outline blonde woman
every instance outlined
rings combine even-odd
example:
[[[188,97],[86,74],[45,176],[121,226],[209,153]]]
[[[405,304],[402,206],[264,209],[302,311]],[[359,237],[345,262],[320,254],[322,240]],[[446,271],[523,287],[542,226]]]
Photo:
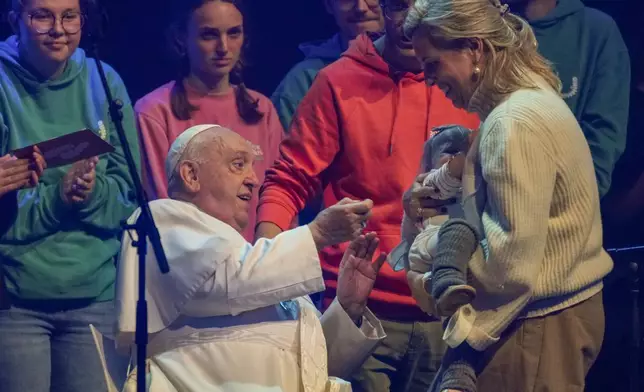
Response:
[[[479,133],[468,154],[463,179],[463,203],[467,219],[478,228],[484,240],[469,265],[477,296],[470,306],[463,307],[452,317],[447,327],[449,349],[432,390],[487,391],[583,391],[585,376],[600,350],[605,327],[601,293],[603,279],[612,267],[612,261],[602,247],[602,234],[598,190],[589,148],[577,121],[560,96],[560,82],[545,59],[537,53],[535,37],[527,22],[513,14],[496,0],[417,0],[407,16],[405,29],[423,66],[427,83],[440,87],[456,106],[478,114],[482,122]],[[476,370],[478,381],[471,370]]]

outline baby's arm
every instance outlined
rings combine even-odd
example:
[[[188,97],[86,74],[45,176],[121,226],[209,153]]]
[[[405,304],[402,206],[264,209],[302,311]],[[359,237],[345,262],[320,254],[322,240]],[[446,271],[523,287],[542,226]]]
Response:
[[[454,197],[461,191],[461,179],[464,157],[461,155],[457,155],[438,169],[430,171],[422,184],[435,190],[435,199],[446,200]]]

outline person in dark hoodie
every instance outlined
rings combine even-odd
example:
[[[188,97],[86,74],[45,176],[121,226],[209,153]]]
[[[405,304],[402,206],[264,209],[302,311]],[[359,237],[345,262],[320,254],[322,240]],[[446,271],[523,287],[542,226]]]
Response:
[[[579,122],[589,144],[594,162],[600,197],[606,195],[611,185],[611,179],[615,165],[625,149],[629,108],[631,71],[628,51],[616,24],[611,17],[600,11],[584,6],[581,0],[504,0],[509,6],[511,11],[525,18],[534,30],[538,43],[538,51],[551,62],[562,83],[562,92],[564,99]]]
[[[411,43],[402,33],[402,25],[412,0],[382,0],[381,5],[385,18],[385,34],[374,39],[364,33],[355,39],[339,60],[320,71],[294,116],[290,132],[280,146],[280,157],[266,173],[258,208],[256,238],[266,237],[271,238],[288,229],[292,220],[312,198],[323,192],[323,205],[328,206],[346,198],[357,200],[372,199],[375,205],[365,230],[376,232],[381,240],[380,251],[388,254],[400,241],[400,228],[403,214],[402,197],[419,173],[424,144],[435,126],[457,124],[477,129],[479,121],[477,117],[455,108],[438,87],[427,87]],[[352,380],[355,391],[427,391],[439,366],[445,346],[442,340],[442,326],[436,317],[427,315],[418,308],[411,294],[404,271],[396,272],[385,264],[367,304],[381,320],[387,336]],[[326,284],[324,307],[329,306],[335,296],[339,264],[347,244],[322,249],[320,256]]]
[[[7,392],[78,392],[106,390],[102,369],[89,327],[91,323],[101,330],[110,331],[114,324],[115,257],[120,249],[120,225],[136,208],[133,187],[119,139],[108,113],[108,106],[95,61],[86,57],[84,51],[78,48],[91,5],[89,0],[12,0],[9,19],[15,35],[0,43],[0,157],[16,149],[88,128],[115,147],[114,152],[65,166],[46,169],[35,187],[14,192],[12,201],[17,207],[10,226],[0,234],[0,266],[8,300],[0,310],[0,391]],[[111,67],[104,65],[108,83],[115,98],[123,102],[123,123],[130,146],[137,162],[139,149],[134,114],[123,81]]]
[[[383,17],[378,0],[324,0],[324,4],[328,13],[332,15],[340,31],[328,40],[305,43],[299,46],[305,58],[291,69],[280,83],[271,97],[272,102],[276,108],[284,129],[288,131],[293,116],[300,102],[304,97],[311,86],[316,76],[321,69],[340,58],[341,54],[347,49],[349,41],[364,32],[380,32],[383,28]]]

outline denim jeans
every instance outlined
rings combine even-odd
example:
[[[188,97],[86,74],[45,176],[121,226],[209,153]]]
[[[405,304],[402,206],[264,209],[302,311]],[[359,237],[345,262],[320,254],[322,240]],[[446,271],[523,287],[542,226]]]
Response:
[[[19,307],[14,304],[7,309],[0,310],[0,392],[101,392],[107,390],[101,365],[89,327],[91,323],[101,330],[109,330],[113,327],[114,309],[112,302],[99,302],[80,307],[55,308],[45,305]]]

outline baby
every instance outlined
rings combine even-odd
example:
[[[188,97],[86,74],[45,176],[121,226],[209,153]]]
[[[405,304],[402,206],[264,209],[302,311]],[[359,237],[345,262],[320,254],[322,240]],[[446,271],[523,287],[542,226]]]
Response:
[[[410,287],[416,298],[427,298],[427,295],[415,295],[421,290],[432,295],[427,304],[418,303],[422,309],[434,315],[446,318],[452,315],[461,307],[471,302],[476,294],[475,289],[467,284],[467,265],[478,246],[480,239],[476,228],[463,219],[464,215],[460,202],[461,196],[461,179],[466,153],[469,148],[472,131],[457,125],[446,125],[433,130],[433,136],[425,143],[423,159],[424,172],[429,171],[422,184],[433,190],[433,199],[446,200],[455,199],[445,207],[445,213],[419,222],[414,222],[405,215],[403,219],[401,244],[394,249],[390,257],[390,262],[396,271],[406,268],[423,275],[421,281],[410,281]],[[465,358],[459,358],[454,361],[447,361],[448,365],[443,365],[431,390],[453,389],[468,392],[476,392],[476,373],[474,369],[474,362]],[[458,348],[452,353],[459,353]],[[440,164],[447,158],[447,162]]]
[[[402,243],[392,251],[390,262],[395,270],[401,270],[405,267],[413,271],[423,274],[422,285],[424,290],[434,298],[433,309],[424,309],[438,316],[451,316],[462,306],[471,302],[476,294],[474,288],[467,284],[467,265],[479,242],[479,237],[476,229],[463,219],[464,215],[460,204],[461,192],[461,178],[466,153],[469,148],[472,131],[457,125],[447,125],[433,129],[434,135],[425,143],[423,159],[424,171],[429,171],[422,185],[432,188],[434,193],[432,198],[443,200],[456,199],[453,203],[447,205],[444,214],[429,218],[421,222],[412,222],[409,217],[404,215],[402,229]],[[439,165],[444,159],[449,159],[446,163]]]

